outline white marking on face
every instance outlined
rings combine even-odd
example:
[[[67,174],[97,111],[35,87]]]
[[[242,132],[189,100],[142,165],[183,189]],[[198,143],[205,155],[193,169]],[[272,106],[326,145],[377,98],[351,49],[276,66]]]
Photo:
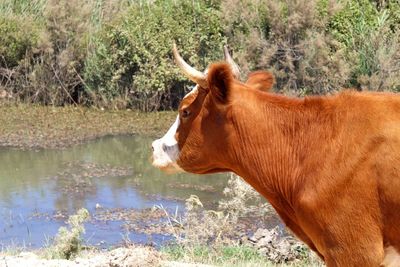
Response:
[[[153,160],[152,164],[156,167],[170,171],[182,171],[182,170],[177,163],[178,158],[180,153],[178,144],[176,138],[175,140],[175,135],[180,123],[179,114],[174,123],[163,137],[154,141],[152,144],[153,152]],[[197,89],[197,85],[187,94],[186,94],[184,98],[194,93]]]
[[[390,246],[386,248],[385,249],[385,257],[382,263],[383,266],[388,267],[400,267],[400,253],[396,251],[396,250],[394,247]]]
[[[154,141],[152,144],[153,152],[153,162],[152,164],[156,167],[164,169],[176,170],[180,170],[180,169],[176,162],[179,156],[179,149],[177,141],[175,138],[175,134],[178,128],[180,120],[178,115],[174,123],[163,137]]]

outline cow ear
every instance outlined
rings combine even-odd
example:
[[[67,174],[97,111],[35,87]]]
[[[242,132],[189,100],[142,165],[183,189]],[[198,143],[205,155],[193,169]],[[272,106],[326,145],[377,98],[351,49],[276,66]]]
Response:
[[[215,63],[210,66],[207,77],[209,87],[213,97],[219,102],[226,103],[227,99],[229,95],[230,89],[234,79],[232,71],[230,66],[226,63]]]
[[[247,79],[246,84],[247,85],[255,89],[263,91],[270,91],[274,84],[276,82],[272,73],[267,71],[256,71],[249,74]]]

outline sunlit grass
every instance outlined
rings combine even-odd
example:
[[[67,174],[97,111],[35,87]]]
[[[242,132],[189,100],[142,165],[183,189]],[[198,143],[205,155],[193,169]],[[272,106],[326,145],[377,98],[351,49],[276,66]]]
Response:
[[[296,267],[320,267],[324,266],[319,260],[313,257],[309,257],[308,259],[293,263],[281,264],[276,264],[267,260],[267,258],[260,255],[257,249],[246,246],[224,246],[218,247],[196,246],[189,249],[178,245],[171,245],[162,248],[161,252],[167,255],[168,259],[174,261],[178,261],[190,263],[197,263],[227,267],[254,267],[258,266],[275,267],[287,266]]]

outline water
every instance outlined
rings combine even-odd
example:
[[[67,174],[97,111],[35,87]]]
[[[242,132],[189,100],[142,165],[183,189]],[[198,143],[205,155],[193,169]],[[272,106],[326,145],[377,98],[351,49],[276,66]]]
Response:
[[[25,151],[8,148],[0,148],[0,247],[26,246],[36,248],[47,244],[50,237],[55,235],[59,227],[65,225],[66,217],[82,207],[88,209],[91,214],[96,215],[100,210],[120,208],[142,210],[161,204],[169,210],[183,209],[184,200],[192,194],[198,195],[205,205],[212,208],[220,198],[228,178],[226,174],[202,176],[185,174],[167,175],[151,166],[149,159],[151,138],[139,136],[120,136],[103,138],[83,145],[79,145],[63,150],[51,150]],[[124,236],[137,243],[154,242],[158,244],[171,238],[167,236],[158,234],[150,235],[134,231],[126,232],[122,229],[123,220],[101,221],[93,219],[85,224],[86,232],[84,238],[88,244],[107,246],[120,244]],[[96,205],[102,207],[96,210]]]

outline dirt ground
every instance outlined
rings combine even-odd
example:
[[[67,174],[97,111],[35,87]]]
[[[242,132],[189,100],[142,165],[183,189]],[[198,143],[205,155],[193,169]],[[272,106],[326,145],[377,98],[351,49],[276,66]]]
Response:
[[[161,254],[151,247],[135,246],[119,248],[113,250],[104,252],[95,251],[84,253],[79,257],[73,260],[55,259],[44,259],[39,256],[40,253],[28,252],[23,252],[16,255],[5,255],[0,254],[0,267],[25,267],[29,266],[42,267],[153,267],[157,266],[168,267],[178,267],[182,266],[195,267],[205,267],[210,265],[186,263],[170,261],[165,260]]]

